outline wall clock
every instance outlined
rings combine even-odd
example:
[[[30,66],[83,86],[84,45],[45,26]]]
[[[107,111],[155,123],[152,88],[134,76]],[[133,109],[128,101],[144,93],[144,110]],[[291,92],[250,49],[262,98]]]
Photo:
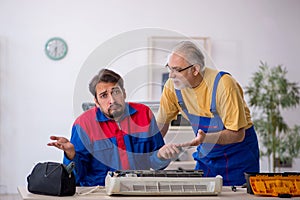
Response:
[[[53,60],[58,60],[63,59],[66,55],[68,51],[68,47],[66,42],[61,38],[57,37],[52,37],[54,38],[50,38],[46,43],[45,48],[45,52],[48,57]]]

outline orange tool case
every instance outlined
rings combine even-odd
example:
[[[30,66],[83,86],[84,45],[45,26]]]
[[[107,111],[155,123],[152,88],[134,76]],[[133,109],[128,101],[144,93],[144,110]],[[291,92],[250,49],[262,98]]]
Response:
[[[245,173],[245,175],[247,183],[247,193],[264,196],[289,197],[296,196],[300,196],[300,173],[292,172],[285,172],[283,173]]]

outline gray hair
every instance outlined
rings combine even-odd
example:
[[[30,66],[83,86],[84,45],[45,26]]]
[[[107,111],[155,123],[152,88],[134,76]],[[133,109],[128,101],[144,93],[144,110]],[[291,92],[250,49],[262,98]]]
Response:
[[[203,54],[199,48],[192,42],[188,41],[182,41],[173,48],[172,53],[175,53],[180,55],[184,57],[185,60],[191,64],[199,64],[200,66],[200,71],[202,75],[205,67],[205,59]]]

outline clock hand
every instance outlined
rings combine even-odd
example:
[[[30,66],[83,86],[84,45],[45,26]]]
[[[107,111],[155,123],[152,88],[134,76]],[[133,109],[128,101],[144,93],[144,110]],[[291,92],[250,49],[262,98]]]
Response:
[[[55,56],[57,56],[57,47],[55,47],[54,51],[55,49]]]

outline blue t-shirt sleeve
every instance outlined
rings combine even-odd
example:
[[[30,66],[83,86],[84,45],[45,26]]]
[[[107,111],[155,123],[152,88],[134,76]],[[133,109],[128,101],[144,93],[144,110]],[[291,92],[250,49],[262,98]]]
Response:
[[[149,129],[151,135],[153,135],[153,137],[151,137],[154,145],[153,148],[153,152],[150,157],[151,168],[156,169],[154,170],[162,169],[166,168],[169,164],[171,160],[169,159],[161,159],[157,157],[157,152],[158,154],[159,149],[165,145],[163,138],[158,128],[154,115],[151,121],[150,131]]]
[[[150,158],[151,164],[152,162],[152,167],[154,170],[158,170],[166,168],[169,164],[171,160],[170,159],[166,159],[168,160],[158,158],[157,155],[158,150],[154,152],[153,153]]]
[[[79,185],[84,185],[82,182],[87,175],[88,171],[87,167],[90,162],[91,158],[91,156],[88,149],[89,147],[89,140],[86,136],[85,138],[83,132],[79,125],[74,125],[72,129],[72,135],[70,141],[74,146],[75,148],[75,156],[72,160],[68,159],[66,155],[64,155],[63,163],[67,165],[72,161],[76,162],[75,163],[75,169],[74,171],[76,179],[76,184]]]

